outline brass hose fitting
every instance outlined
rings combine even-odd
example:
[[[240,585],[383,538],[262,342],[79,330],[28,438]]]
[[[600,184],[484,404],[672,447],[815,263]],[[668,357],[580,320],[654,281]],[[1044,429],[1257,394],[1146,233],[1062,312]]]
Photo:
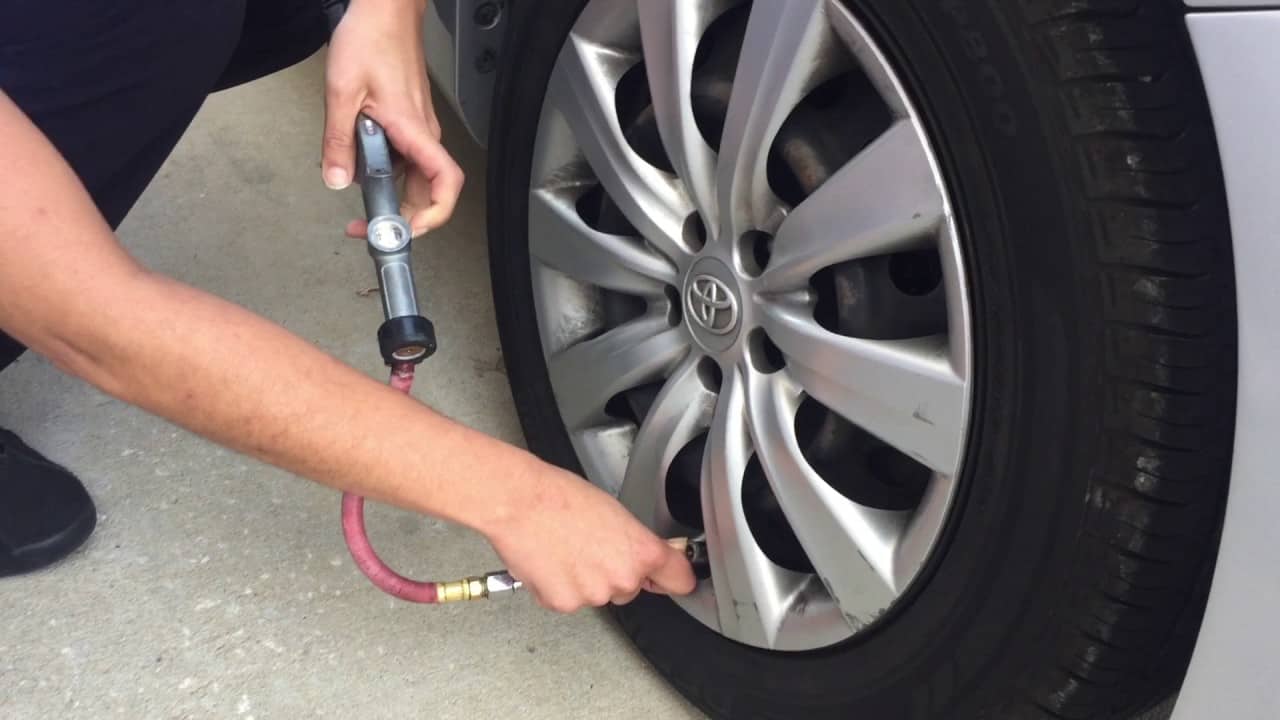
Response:
[[[482,576],[472,577],[450,582],[437,583],[437,603],[461,602],[506,596],[521,588],[522,584],[506,572],[495,572]]]

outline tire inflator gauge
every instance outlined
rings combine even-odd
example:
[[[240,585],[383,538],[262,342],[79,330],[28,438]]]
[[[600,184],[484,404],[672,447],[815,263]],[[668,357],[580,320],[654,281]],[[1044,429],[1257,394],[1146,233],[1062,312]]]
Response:
[[[390,386],[407,394],[411,391],[416,367],[437,352],[437,342],[433,324],[421,312],[411,261],[413,233],[409,222],[402,216],[396,183],[393,152],[384,129],[374,120],[362,112],[356,120],[355,135],[357,154],[356,180],[361,186],[368,226],[366,243],[375,268],[385,318],[377,333],[378,347],[385,363],[391,368]],[[413,581],[391,570],[376,554],[366,534],[363,510],[364,498],[347,492],[342,499],[342,524],[345,541],[357,566],[378,588],[397,598],[417,603],[445,603],[506,596],[523,586],[505,570],[449,582]],[[709,565],[706,540],[677,538],[668,542],[683,551],[699,577],[708,577]],[[346,10],[347,0],[323,0],[332,33]]]

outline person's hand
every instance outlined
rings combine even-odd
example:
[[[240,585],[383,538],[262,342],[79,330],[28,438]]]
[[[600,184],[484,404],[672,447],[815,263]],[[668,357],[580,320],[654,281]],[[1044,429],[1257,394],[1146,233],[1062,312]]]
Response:
[[[392,145],[406,159],[402,214],[410,222],[415,237],[444,225],[452,215],[464,181],[463,172],[441,144],[441,129],[433,108],[422,42],[423,0],[353,0],[331,38],[326,70],[326,122],[323,140],[322,175],[327,186],[337,189],[346,188],[353,180],[356,157],[354,134],[357,115],[362,111],[383,126]],[[346,234],[359,238],[366,233],[366,222],[357,219],[348,225]]]
[[[532,478],[520,478],[528,484],[515,492],[520,499],[510,517],[486,535],[514,577],[522,582],[542,607],[562,613],[572,613],[582,608],[629,604],[642,590],[662,594],[684,595],[693,591],[696,582],[691,566],[684,553],[643,526],[614,499],[586,481],[550,465],[540,465]]]

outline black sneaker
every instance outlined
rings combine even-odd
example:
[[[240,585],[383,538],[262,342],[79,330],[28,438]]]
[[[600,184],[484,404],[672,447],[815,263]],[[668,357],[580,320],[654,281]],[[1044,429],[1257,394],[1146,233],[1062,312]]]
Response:
[[[12,433],[0,429],[0,577],[25,573],[48,567],[69,555],[86,541],[96,526],[97,513],[94,503],[80,481],[67,470],[45,458]]]

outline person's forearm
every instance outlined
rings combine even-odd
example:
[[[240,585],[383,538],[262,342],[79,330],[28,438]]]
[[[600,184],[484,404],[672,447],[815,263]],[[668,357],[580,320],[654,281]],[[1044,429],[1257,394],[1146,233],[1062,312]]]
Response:
[[[23,171],[0,173],[0,327],[62,367],[107,392],[231,448],[331,486],[458,522],[486,532],[522,501],[510,497],[518,489],[527,493],[530,483],[504,482],[515,468],[536,475],[537,461],[528,453],[461,426],[331,358],[281,328],[221,299],[143,270],[123,252],[67,165],[7,99],[0,93],[0,166]]]
[[[98,298],[102,318],[79,329],[67,343],[75,348],[72,371],[113,395],[162,416],[219,443],[330,486],[486,530],[512,509],[503,498],[516,482],[494,488],[494,481],[503,478],[499,468],[524,467],[532,471],[532,460],[524,452],[448,420],[427,407],[342,364],[271,323],[209,295],[160,277],[144,274],[108,298]]]

